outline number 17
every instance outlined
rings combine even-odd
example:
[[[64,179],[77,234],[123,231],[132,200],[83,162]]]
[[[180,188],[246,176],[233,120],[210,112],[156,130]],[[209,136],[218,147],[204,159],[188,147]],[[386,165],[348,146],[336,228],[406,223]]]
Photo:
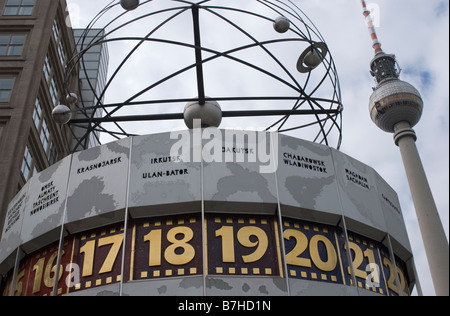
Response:
[[[124,239],[124,234],[118,234],[116,235],[102,238],[98,240],[98,248],[108,245],[112,245],[112,246],[99,272],[101,274],[111,272],[118,256]],[[93,275],[94,260],[95,252],[95,248],[96,240],[87,241],[86,244],[80,248],[80,253],[84,253],[84,260],[83,264],[82,277],[85,277]]]

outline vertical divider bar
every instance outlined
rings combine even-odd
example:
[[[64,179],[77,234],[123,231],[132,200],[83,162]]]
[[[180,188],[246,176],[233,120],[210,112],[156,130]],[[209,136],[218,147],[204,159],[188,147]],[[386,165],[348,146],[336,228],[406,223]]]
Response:
[[[395,279],[396,285],[397,283],[398,292],[398,296],[404,296],[399,277],[398,268],[395,258],[395,254],[394,254],[392,245],[390,237],[390,234],[387,234],[388,247],[390,258],[391,256],[391,261],[394,267]]]
[[[351,254],[350,245],[347,227],[344,214],[341,217],[341,222],[342,222],[345,240],[345,244],[347,248],[347,258],[351,272],[351,274],[353,285],[356,289],[357,293],[359,293],[359,289],[357,283],[355,272],[355,269],[353,263],[353,258]],[[339,194],[339,200],[340,198],[340,192]]]
[[[71,172],[73,161],[73,154],[71,154],[70,159],[69,173],[66,186],[66,192],[65,197],[63,214],[61,220],[61,228],[59,240],[57,259],[55,269],[55,274],[52,293],[52,296],[57,296],[58,286],[59,280],[58,275],[59,277],[60,271],[59,273],[61,262],[62,252],[64,244],[65,230],[65,221],[67,213],[67,206],[69,191],[69,187],[71,179]]]
[[[342,228],[344,233],[345,243],[346,246],[348,251],[346,251],[347,255],[347,260],[348,260],[351,273],[352,282],[355,284],[353,284],[358,294],[359,292],[356,280],[355,270],[353,264],[353,259],[351,254],[349,240],[347,227],[345,219],[343,204],[342,202],[340,188],[338,184],[337,186],[337,190],[339,202],[339,208],[341,212],[341,218],[339,222],[342,223]],[[338,175],[338,171],[336,168],[334,152],[335,151],[331,150],[331,155],[333,162],[333,167],[335,175]]]
[[[203,296],[207,296],[206,287],[206,279],[208,271],[207,268],[207,246],[206,242],[207,240],[206,231],[205,212],[204,189],[204,172],[203,149],[203,140],[199,132],[199,137],[200,137],[199,141],[201,145],[199,149],[200,153],[201,160],[200,158],[201,177],[200,182],[201,180],[201,205],[202,239],[202,247],[203,269]],[[201,126],[196,127],[201,131]],[[194,137],[197,135],[194,133]],[[194,144],[196,143],[194,140]]]
[[[121,274],[121,278],[119,288],[119,296],[123,296],[123,285],[125,274],[125,269],[127,238],[128,231],[129,211],[129,202],[130,180],[131,167],[132,159],[133,137],[131,137],[130,142],[129,153],[128,170],[127,181],[127,185],[125,199],[124,230],[124,237],[122,247],[122,253]],[[130,248],[130,256],[133,255]],[[130,263],[130,272],[132,268]]]
[[[280,258],[283,262],[283,267],[285,279],[286,281],[287,295],[290,296],[290,290],[289,277],[286,259],[286,253],[284,241],[283,230],[283,226],[281,210],[281,206],[279,194],[278,175],[276,168],[274,171],[275,183],[277,199],[277,214],[278,218],[276,219],[279,223],[278,228],[279,240],[281,252],[281,258]],[[269,132],[270,137],[271,151],[271,155],[274,155],[276,151],[274,149],[274,142],[273,137],[278,137],[278,133],[273,133]],[[275,161],[279,158],[274,156],[272,161]]]
[[[18,246],[16,252],[15,264],[14,266],[13,275],[9,292],[8,296],[14,296],[15,290],[16,292],[17,278],[19,270],[20,259],[22,251],[21,246]]]

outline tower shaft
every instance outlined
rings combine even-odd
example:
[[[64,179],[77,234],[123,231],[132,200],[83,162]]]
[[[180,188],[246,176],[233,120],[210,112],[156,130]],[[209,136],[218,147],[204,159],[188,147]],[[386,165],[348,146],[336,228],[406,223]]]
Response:
[[[449,246],[428,181],[416,145],[416,135],[407,122],[401,122],[395,126],[395,132],[394,139],[400,150],[414,203],[418,220],[433,281],[437,296],[449,296]]]

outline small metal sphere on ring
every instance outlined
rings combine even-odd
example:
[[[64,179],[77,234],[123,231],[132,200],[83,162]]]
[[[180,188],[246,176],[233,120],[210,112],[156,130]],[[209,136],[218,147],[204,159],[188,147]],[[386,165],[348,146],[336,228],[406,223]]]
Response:
[[[52,116],[53,120],[59,124],[63,125],[68,123],[70,121],[71,117],[71,115],[70,108],[65,105],[61,104],[54,108],[52,112]]]
[[[274,22],[274,29],[279,33],[286,33],[290,28],[290,20],[283,16],[279,16]]]
[[[120,3],[120,4],[122,7],[124,9],[128,11],[134,10],[135,9],[140,5],[140,1],[138,0],[121,0]]]

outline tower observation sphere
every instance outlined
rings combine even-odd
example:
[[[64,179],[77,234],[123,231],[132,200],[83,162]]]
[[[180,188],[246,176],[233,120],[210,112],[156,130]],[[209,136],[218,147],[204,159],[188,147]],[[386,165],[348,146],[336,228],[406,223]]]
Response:
[[[376,78],[377,86],[370,98],[369,103],[369,109],[371,118],[376,125],[385,132],[394,133],[397,123],[406,122],[413,128],[419,121],[422,115],[423,109],[423,100],[418,90],[409,83],[399,80],[400,73],[396,68],[396,61],[394,55],[386,54],[382,52],[378,52],[371,64],[371,74]]]
[[[423,109],[423,101],[418,90],[408,83],[394,78],[393,80],[385,81],[376,88],[370,98],[369,107],[371,118],[376,125],[385,132],[393,133],[395,132],[394,127],[401,122],[408,122],[412,128],[418,123],[421,117]]]

